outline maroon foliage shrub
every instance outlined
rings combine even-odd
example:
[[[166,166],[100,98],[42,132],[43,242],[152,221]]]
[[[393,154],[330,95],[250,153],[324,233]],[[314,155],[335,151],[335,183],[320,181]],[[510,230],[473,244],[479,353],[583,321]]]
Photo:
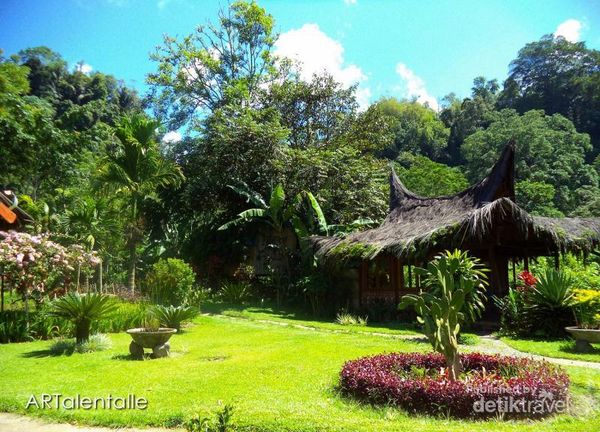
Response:
[[[450,415],[463,418],[482,418],[502,416],[506,418],[539,418],[555,413],[566,412],[569,399],[569,379],[564,370],[548,363],[529,359],[476,353],[461,355],[464,373],[459,380],[450,381],[445,372],[445,361],[442,355],[435,353],[393,353],[366,357],[347,362],[341,372],[341,388],[344,393],[364,401],[377,404],[391,404],[412,412]]]

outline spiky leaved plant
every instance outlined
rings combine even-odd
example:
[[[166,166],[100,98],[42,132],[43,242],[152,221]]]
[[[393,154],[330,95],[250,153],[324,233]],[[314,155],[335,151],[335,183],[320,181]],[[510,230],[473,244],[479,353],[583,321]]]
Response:
[[[198,308],[189,306],[171,306],[155,305],[151,311],[151,313],[159,322],[161,326],[178,329],[179,331],[183,322],[191,320],[197,316],[199,312]]]
[[[455,380],[463,370],[458,353],[458,337],[462,323],[476,320],[484,309],[485,291],[487,280],[484,269],[477,258],[472,258],[465,252],[457,250],[451,252],[447,251],[435,257],[425,269],[420,268],[416,270],[423,278],[423,282],[428,290],[417,294],[404,295],[399,306],[402,309],[413,305],[418,315],[418,320],[423,326],[423,330],[434,350],[444,355],[448,369],[450,379]]]
[[[50,314],[59,317],[69,320],[75,325],[75,331],[76,343],[80,344],[89,340],[91,323],[95,320],[102,318],[116,309],[116,304],[110,296],[95,293],[85,294],[80,294],[76,293],[69,293],[62,297],[55,299],[51,304]]]

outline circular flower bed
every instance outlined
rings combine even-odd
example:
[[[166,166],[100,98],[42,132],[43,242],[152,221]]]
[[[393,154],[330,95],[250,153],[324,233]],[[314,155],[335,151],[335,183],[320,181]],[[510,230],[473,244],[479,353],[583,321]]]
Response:
[[[343,392],[364,401],[379,404],[391,404],[413,412],[450,415],[463,418],[481,418],[503,416],[507,418],[540,418],[551,414],[567,411],[569,379],[564,370],[548,363],[529,359],[476,353],[460,355],[464,371],[459,380],[450,381],[445,372],[445,360],[442,355],[434,353],[393,353],[366,357],[347,362],[341,372],[341,387]]]

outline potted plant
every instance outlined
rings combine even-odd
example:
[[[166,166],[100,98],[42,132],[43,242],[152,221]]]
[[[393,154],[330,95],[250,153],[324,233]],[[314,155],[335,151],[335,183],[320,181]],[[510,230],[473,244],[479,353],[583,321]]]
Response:
[[[168,342],[172,335],[178,331],[175,328],[161,327],[159,322],[155,317],[151,317],[146,320],[143,327],[130,329],[126,331],[133,339],[129,346],[130,354],[135,358],[143,358],[144,352],[144,348],[152,349],[153,354],[153,358],[167,357],[170,353],[170,345]]]
[[[572,305],[577,326],[566,327],[566,331],[570,333],[576,340],[576,350],[582,352],[588,352],[594,349],[590,343],[600,343],[600,291],[587,289],[575,289],[572,301]]]

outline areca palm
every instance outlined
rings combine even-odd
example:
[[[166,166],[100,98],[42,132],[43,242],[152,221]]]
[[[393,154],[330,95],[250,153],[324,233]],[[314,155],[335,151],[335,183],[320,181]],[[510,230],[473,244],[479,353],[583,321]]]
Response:
[[[106,156],[101,164],[99,172],[99,180],[123,196],[129,207],[129,214],[127,226],[127,246],[129,253],[128,278],[128,286],[131,291],[135,291],[135,277],[137,261],[137,248],[143,237],[141,226],[140,207],[143,201],[150,199],[158,200],[157,190],[161,187],[178,186],[183,179],[183,175],[177,165],[165,159],[160,152],[156,135],[158,123],[141,114],[135,114],[123,118],[115,129],[116,145],[115,151]]]

